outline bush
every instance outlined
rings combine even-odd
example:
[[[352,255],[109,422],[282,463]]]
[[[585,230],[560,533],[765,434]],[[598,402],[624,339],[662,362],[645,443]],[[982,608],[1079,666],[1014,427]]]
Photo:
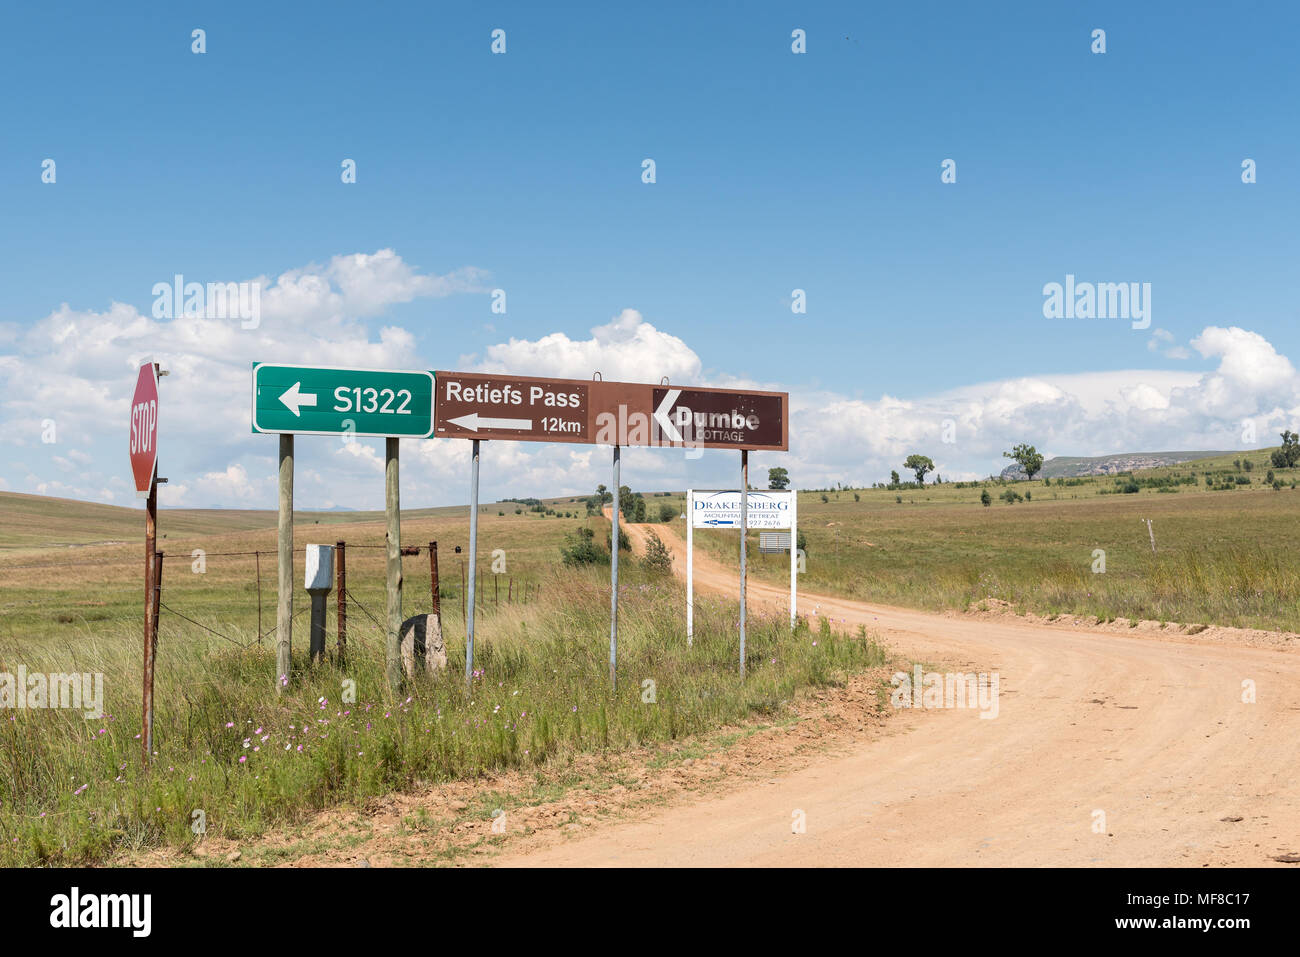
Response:
[[[677,509],[670,505],[666,504],[661,504],[659,511],[659,519],[661,523],[667,523],[673,520],[677,515]]]
[[[1018,493],[1012,489],[1006,489],[999,497],[1009,505],[1015,504],[1016,502],[1023,501],[1023,497]]]
[[[667,575],[671,574],[672,568],[672,557],[671,553],[656,534],[652,531],[647,533],[647,545],[643,563],[647,569],[653,573]]]
[[[980,496],[980,502],[987,507],[991,505],[992,499],[988,489],[983,489]]]
[[[570,566],[609,564],[609,554],[595,543],[593,530],[588,527],[581,527],[565,536],[565,542],[560,548],[563,564]]]

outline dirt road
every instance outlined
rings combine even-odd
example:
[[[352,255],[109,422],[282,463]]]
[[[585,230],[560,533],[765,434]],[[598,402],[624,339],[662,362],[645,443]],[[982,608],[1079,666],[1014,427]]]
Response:
[[[846,754],[827,755],[788,775],[655,813],[646,820],[602,825],[558,845],[523,854],[506,852],[496,863],[521,866],[930,865],[1270,865],[1275,856],[1300,853],[1300,656],[1286,651],[1115,634],[1111,632],[921,612],[807,594],[801,597],[800,612],[822,614],[848,626],[864,624],[902,654],[955,669],[999,673],[998,717],[982,720],[976,710],[905,711],[890,724],[897,732],[864,741]],[[736,573],[696,552],[696,588],[736,595]],[[684,542],[670,527],[634,525],[627,530],[638,552],[651,526],[672,549],[678,574],[684,569]],[[783,608],[789,596],[780,588],[751,580],[750,603]],[[1243,681],[1255,683],[1257,703],[1243,703]],[[806,833],[792,833],[795,812],[804,812]]]

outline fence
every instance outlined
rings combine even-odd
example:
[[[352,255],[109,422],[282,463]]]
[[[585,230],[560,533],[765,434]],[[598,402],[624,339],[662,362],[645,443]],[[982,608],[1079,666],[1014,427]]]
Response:
[[[0,562],[0,633],[23,638],[59,631],[61,627],[112,622],[141,622],[140,598],[143,569],[138,546],[101,548],[107,553],[90,560]],[[196,548],[186,551],[160,549],[159,558],[169,569],[156,599],[165,625],[169,616],[237,646],[248,647],[275,640],[277,553],[276,549],[213,551]],[[335,629],[339,654],[346,647],[349,617],[372,624],[383,635],[386,544],[335,542]],[[437,542],[402,548],[403,558],[429,557],[427,586],[411,587],[417,579],[408,565],[405,571],[404,603],[412,614],[426,610],[465,616],[469,571],[466,556],[457,553],[437,559]],[[544,587],[540,568],[527,566],[495,574],[490,560],[480,561],[476,573],[476,610],[535,602]],[[295,582],[295,622],[310,611],[299,581]],[[305,555],[306,548],[296,548],[295,555]],[[303,564],[295,561],[297,575]],[[453,570],[448,576],[447,558]]]

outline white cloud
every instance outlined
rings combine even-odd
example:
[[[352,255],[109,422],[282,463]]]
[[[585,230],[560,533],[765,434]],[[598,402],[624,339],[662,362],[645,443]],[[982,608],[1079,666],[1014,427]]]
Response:
[[[1146,344],[1149,351],[1158,352],[1168,358],[1180,360],[1190,358],[1191,352],[1181,345],[1173,345],[1174,337],[1172,333],[1162,328],[1154,328]]]
[[[1243,420],[1250,419],[1256,427],[1259,446],[1276,442],[1275,434],[1300,420],[1300,382],[1291,363],[1260,335],[1238,328],[1208,327],[1191,343],[1203,357],[1219,359],[1218,368],[1204,373],[1146,370],[1042,376],[977,384],[910,401],[884,396],[873,402],[825,396],[810,404],[800,404],[792,419],[792,450],[803,484],[874,480],[899,467],[906,455],[916,450],[932,456],[945,477],[976,476],[999,470],[1001,452],[1024,440],[1050,455],[1097,455],[1115,452],[1245,448],[1241,441]],[[955,442],[943,443],[943,421],[953,422]]]
[[[680,338],[658,330],[633,309],[625,309],[607,324],[592,328],[592,338],[584,340],[573,340],[563,333],[553,333],[534,341],[511,338],[508,342],[487,347],[485,359],[475,364],[479,371],[582,379],[589,379],[598,370],[606,380],[643,382],[658,381],[665,375],[672,382],[699,382],[702,365],[699,356]],[[467,357],[472,364],[476,357]]]
[[[120,475],[125,469],[124,437],[102,425],[125,421],[137,361],[148,351],[174,373],[161,384],[165,399],[160,425],[164,504],[275,507],[275,441],[250,432],[247,396],[250,361],[288,352],[304,363],[405,368],[425,366],[410,331],[390,323],[374,332],[359,318],[413,298],[476,290],[484,273],[468,268],[441,276],[424,276],[388,249],[372,254],[335,257],[325,266],[288,271],[267,287],[259,329],[243,330],[237,322],[191,317],[159,321],[117,302],[103,312],[73,310],[66,305],[11,337],[15,349],[1,357],[0,442],[23,447],[24,463],[10,461],[0,481],[45,494],[127,501],[133,494]],[[973,384],[933,394],[864,400],[792,383],[754,382],[740,369],[707,370],[692,345],[627,309],[580,340],[560,333],[490,345],[464,368],[585,379],[598,369],[609,380],[658,381],[791,390],[791,452],[752,455],[751,470],[761,480],[764,468],[784,464],[801,487],[884,479],[911,451],[929,454],[947,478],[974,478],[1002,468],[1002,451],[1023,440],[1049,455],[1239,447],[1243,420],[1251,420],[1263,445],[1300,420],[1300,386],[1294,365],[1259,334],[1236,327],[1207,327],[1190,343],[1210,370],[1136,370],[1032,376]],[[585,446],[492,442],[483,446],[483,497],[582,494],[610,480],[608,451]],[[302,443],[298,457],[298,502],[373,509],[382,503],[383,441],[361,438],[349,443]],[[462,503],[467,500],[469,442],[442,439],[404,441],[402,495],[408,506]],[[680,451],[629,449],[622,458],[626,482],[645,490],[735,484],[736,458],[711,452],[692,460]],[[51,447],[40,443],[40,417],[55,417],[59,441]],[[1168,354],[1173,334],[1157,329],[1150,341]],[[953,442],[943,442],[950,422]]]
[[[139,361],[150,354],[172,374],[161,381],[160,468],[172,481],[161,493],[163,503],[206,505],[221,501],[274,505],[261,481],[242,487],[236,468],[254,476],[250,461],[274,453],[274,439],[251,435],[247,397],[250,362],[284,354],[308,364],[409,368],[417,345],[409,330],[389,324],[373,335],[361,317],[418,297],[438,297],[477,290],[486,273],[470,266],[441,276],[420,274],[390,249],[374,253],[334,257],[327,265],[291,270],[263,284],[261,323],[256,329],[242,329],[239,321],[187,316],[158,320],[130,305],[114,302],[104,312],[73,310],[67,303],[10,337],[15,348],[0,357],[0,382],[6,386],[0,399],[0,443],[32,449],[31,469],[40,474],[25,483],[35,491],[43,481],[52,494],[85,493],[77,497],[97,497],[97,492],[52,481],[51,471],[78,472],[84,482],[111,483],[125,464],[125,437],[114,425],[125,421]],[[45,416],[56,420],[58,443],[45,447],[39,439]],[[353,476],[371,471],[363,465]]]

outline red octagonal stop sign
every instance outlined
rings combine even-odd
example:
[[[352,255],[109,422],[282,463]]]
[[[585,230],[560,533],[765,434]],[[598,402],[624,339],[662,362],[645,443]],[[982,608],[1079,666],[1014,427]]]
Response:
[[[151,360],[140,366],[131,406],[129,453],[137,497],[147,498],[151,490],[156,469],[157,449],[158,392],[156,366]]]

